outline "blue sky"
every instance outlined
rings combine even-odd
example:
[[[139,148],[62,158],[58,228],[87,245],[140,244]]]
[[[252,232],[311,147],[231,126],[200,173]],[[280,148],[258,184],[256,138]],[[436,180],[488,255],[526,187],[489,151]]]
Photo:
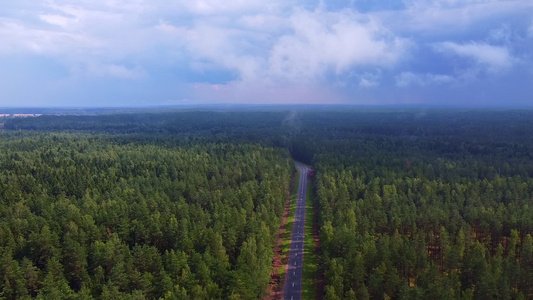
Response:
[[[142,106],[217,103],[252,103],[395,104],[463,105],[476,106],[533,106],[533,0],[342,0],[319,1],[287,0],[256,1],[252,0],[174,0],[8,0],[0,2],[0,107],[17,106]]]

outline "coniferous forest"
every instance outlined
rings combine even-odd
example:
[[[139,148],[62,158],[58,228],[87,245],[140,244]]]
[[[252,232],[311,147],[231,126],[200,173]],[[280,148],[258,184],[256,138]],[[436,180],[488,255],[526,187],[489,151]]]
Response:
[[[314,187],[320,239],[319,268],[325,286],[324,299],[533,299],[533,110],[464,110],[378,109],[364,108],[339,110],[192,111],[85,116],[49,116],[7,120],[0,134],[0,298],[9,299],[260,299],[265,293],[272,265],[273,248],[294,170],[293,159],[312,165],[315,171]]]
[[[255,299],[263,294],[270,279],[273,238],[278,229],[284,201],[287,197],[291,169],[288,153],[283,150],[251,145],[216,144],[204,143],[172,148],[152,144],[118,143],[102,137],[66,134],[7,134],[2,135],[1,147],[0,196],[1,200],[0,251],[1,296],[6,299],[37,297],[41,299],[218,299],[222,298]]]

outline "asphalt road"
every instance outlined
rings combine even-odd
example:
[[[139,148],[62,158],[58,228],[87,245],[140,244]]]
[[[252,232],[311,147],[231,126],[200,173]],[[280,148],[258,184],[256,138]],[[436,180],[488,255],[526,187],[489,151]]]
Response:
[[[297,300],[301,299],[302,287],[302,271],[303,265],[304,243],[305,221],[305,207],[308,176],[307,175],[309,170],[306,166],[296,163],[296,167],[300,170],[300,181],[297,200],[294,225],[292,232],[288,272],[286,277],[285,286],[284,299],[289,300]]]

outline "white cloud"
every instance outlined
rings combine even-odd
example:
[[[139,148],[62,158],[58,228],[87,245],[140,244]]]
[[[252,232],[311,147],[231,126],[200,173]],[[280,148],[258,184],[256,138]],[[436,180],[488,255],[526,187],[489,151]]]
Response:
[[[382,73],[380,69],[375,70],[377,71],[371,72],[366,72],[357,76],[359,81],[358,84],[360,87],[367,88],[378,86],[380,84],[381,76],[382,78]]]
[[[272,32],[279,31],[285,29],[289,26],[289,21],[285,18],[278,15],[268,14],[258,13],[260,14],[245,15],[241,17],[238,21],[239,25],[251,30],[256,30],[266,32]]]
[[[123,65],[117,64],[88,63],[85,67],[87,72],[95,76],[102,77],[113,77],[125,79],[139,79],[145,77],[146,73],[141,67],[137,66],[129,68]]]
[[[499,0],[405,0],[404,2],[411,7],[437,7],[442,8],[457,7],[461,7],[469,5],[490,4],[497,3]]]
[[[256,77],[264,64],[261,55],[257,53],[262,51],[260,38],[254,37],[252,33],[241,29],[222,27],[204,22],[197,25],[191,28],[177,27],[167,24],[163,24],[157,27],[175,38],[176,43],[188,50],[192,66],[202,66],[208,69],[221,68],[233,70],[237,71],[240,75],[241,79],[252,79]]]
[[[373,81],[369,79],[365,78],[361,78],[359,81],[359,86],[364,87],[373,87],[378,85],[378,83],[377,81]]]
[[[353,67],[362,66],[379,66],[386,67],[391,66],[400,60],[409,46],[408,41],[394,36],[375,21],[349,11],[336,12],[308,11],[300,11],[291,16],[291,26],[292,34],[287,34],[279,38],[272,48],[269,59],[269,69],[272,74],[280,78],[297,79],[313,79],[321,76],[330,71],[339,74],[344,72]]]
[[[424,74],[408,72],[403,72],[396,76],[396,86],[401,87],[418,86],[422,86],[435,85],[449,83],[455,81],[455,78],[451,76],[443,74],[430,74],[426,73]]]
[[[203,19],[190,26],[182,27],[164,23],[160,24],[158,28],[174,37],[176,41],[188,49],[193,61],[208,62],[221,67],[237,71],[241,80],[250,81],[261,80],[303,82],[319,79],[328,73],[339,75],[353,67],[366,66],[390,67],[400,60],[410,45],[407,40],[396,37],[376,22],[370,19],[350,11],[334,12],[297,10],[286,19],[281,19],[272,15],[254,14],[248,17],[241,17],[235,24],[228,20],[217,20]],[[275,30],[271,30],[269,21],[273,21]]]
[[[122,0],[17,0],[0,3],[0,60],[9,56],[30,57],[39,57],[40,61],[51,60],[59,77],[70,77],[80,81],[95,78],[144,79],[148,77],[174,91],[177,84],[216,82],[219,86],[199,85],[209,91],[209,97],[224,95],[228,101],[238,94],[240,99],[276,97],[287,100],[293,97],[307,97],[316,100],[339,96],[331,90],[384,95],[390,86],[427,86],[462,83],[474,78],[482,80],[483,72],[493,73],[519,69],[517,62],[526,62],[521,68],[532,64],[527,52],[529,40],[524,40],[524,28],[533,38],[533,24],[531,20],[533,0],[393,0],[406,3],[404,9],[388,10],[375,9],[363,14],[349,7],[357,6],[356,0],[350,4],[320,5],[317,1],[301,0],[193,0],[131,0],[126,3]],[[450,62],[457,68],[453,76],[441,74]],[[436,51],[447,55],[437,56],[427,51]],[[467,37],[478,42],[463,43]],[[167,99],[182,99],[171,94]],[[9,73],[5,70],[0,70],[0,75]],[[153,70],[163,70],[163,76]],[[36,82],[43,79],[36,74]],[[329,92],[319,93],[328,87]],[[195,90],[198,97],[203,95]]]
[[[513,33],[509,25],[502,25],[501,26],[497,28],[490,31],[488,36],[488,40],[500,43],[509,44],[511,41],[513,37]]]
[[[405,0],[406,5],[406,9],[397,11],[388,11],[375,14],[380,20],[390,28],[394,28],[396,32],[426,34],[432,36],[443,34],[449,34],[453,35],[470,30],[476,30],[476,26],[485,23],[491,25],[495,18],[506,18],[510,20],[519,16],[530,16],[533,12],[533,1],[527,0],[414,0]]]
[[[295,1],[283,1],[273,0],[269,1],[255,0],[234,0],[230,1],[210,0],[195,0],[193,1],[187,0],[178,1],[180,7],[182,7],[193,13],[202,15],[223,14],[238,14],[246,12],[255,12],[262,11],[266,13],[278,10],[281,7],[285,7],[288,5],[294,4]]]
[[[53,14],[43,14],[39,16],[42,20],[50,24],[59,26],[65,28],[67,28],[77,21],[77,19],[70,17],[61,15]]]
[[[57,31],[30,27],[23,23],[13,20],[0,19],[0,36],[3,36],[0,40],[0,52],[9,53],[29,52],[39,54],[58,54],[71,53],[77,49],[85,49],[98,47],[102,44],[99,39],[75,32]]]
[[[82,72],[90,76],[111,76],[121,78],[138,78],[147,76],[146,72],[139,67],[128,68],[122,65],[121,61],[129,60],[128,65],[137,65],[136,57],[145,57],[150,54],[148,50],[156,44],[159,37],[153,34],[156,30],[136,19],[136,13],[142,12],[142,8],[134,3],[120,6],[114,1],[101,1],[89,2],[80,1],[75,5],[68,3],[57,3],[69,1],[51,1],[46,5],[37,5],[35,11],[24,12],[29,17],[8,17],[0,18],[0,53],[11,53],[46,56],[62,62],[78,77]]]
[[[281,29],[285,30],[289,23],[279,10],[295,3],[294,1],[247,1],[241,0],[224,2],[212,0],[189,1],[181,0],[173,3],[157,0],[152,1],[136,0],[126,5],[121,1],[113,0],[103,0],[97,1],[79,0],[74,4],[68,0],[49,0],[47,4],[27,13],[42,22],[36,26],[27,19],[17,17],[0,19],[0,52],[24,52],[55,57],[76,65],[88,61],[100,61],[101,65],[120,65],[122,61],[129,60],[130,64],[136,65],[141,60],[153,62],[161,59],[190,61],[189,67],[197,68],[202,66],[208,69],[228,69],[237,72],[241,79],[255,79],[259,74],[263,75],[270,47]],[[123,76],[125,72],[106,72]],[[81,69],[75,66],[71,69]]]
[[[505,70],[511,67],[515,61],[508,48],[501,46],[495,46],[484,43],[473,42],[465,44],[460,44],[452,42],[435,43],[435,49],[440,52],[449,53],[474,61],[477,64],[485,68],[490,72],[497,72]]]

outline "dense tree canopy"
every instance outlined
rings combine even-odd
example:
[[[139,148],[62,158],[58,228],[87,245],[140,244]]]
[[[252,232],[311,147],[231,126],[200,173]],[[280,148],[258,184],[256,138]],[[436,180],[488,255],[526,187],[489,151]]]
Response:
[[[11,299],[23,297],[97,299],[131,298],[196,299],[218,298],[255,299],[262,295],[268,282],[272,242],[287,195],[292,158],[314,165],[316,173],[315,190],[319,213],[321,269],[325,276],[325,299],[533,299],[533,110],[490,111],[394,109],[366,109],[353,110],[189,111],[160,114],[151,113],[96,116],[51,116],[7,120],[0,141],[0,252],[1,297]]]
[[[372,114],[375,119],[362,126],[359,121],[329,122],[352,129],[338,130],[336,136],[323,139],[314,157],[314,164],[317,170],[316,189],[320,210],[320,232],[327,299],[444,299],[533,299],[533,269],[531,264],[533,225],[533,161],[531,157],[533,145],[532,133],[524,131],[525,126],[533,125],[531,112],[506,112],[496,113],[480,113],[449,115],[432,113],[429,118],[406,114]]]
[[[156,145],[118,144],[97,136],[62,134],[13,134],[3,133],[0,140],[0,256],[2,260],[0,264],[0,296],[7,299],[34,297],[45,299],[176,299],[257,298],[263,294],[269,281],[273,241],[283,210],[283,202],[287,197],[291,164],[286,151],[252,145],[220,144],[201,144],[172,148]]]

